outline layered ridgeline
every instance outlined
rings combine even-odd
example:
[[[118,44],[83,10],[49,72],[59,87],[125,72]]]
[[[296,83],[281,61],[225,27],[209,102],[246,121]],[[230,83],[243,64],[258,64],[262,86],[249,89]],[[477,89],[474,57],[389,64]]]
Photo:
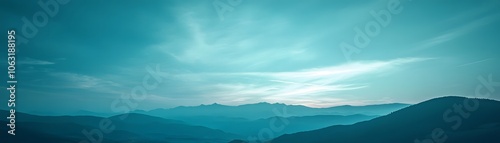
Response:
[[[345,125],[367,120],[372,119],[381,115],[385,115],[389,113],[408,106],[408,104],[402,104],[398,103],[360,106],[352,106],[348,105],[325,108],[314,108],[298,105],[289,105],[277,103],[272,104],[264,103],[249,104],[236,106],[229,106],[218,104],[185,107],[184,106],[168,109],[159,109],[148,111],[135,111],[135,113],[139,113],[171,119],[180,120],[190,124],[203,126],[222,130],[240,135],[246,137],[257,136],[262,130],[269,129],[271,123],[276,126],[286,126],[281,129],[273,131],[273,137],[285,134],[318,129],[333,125]]]
[[[153,143],[225,143],[230,142],[235,143],[243,141],[233,139],[248,139],[248,133],[255,137],[261,129],[271,128],[271,122],[287,120],[286,126],[281,126],[286,135],[282,135],[272,140],[273,143],[329,143],[333,142],[344,143],[389,142],[405,142],[426,143],[449,142],[457,143],[468,142],[496,143],[500,141],[496,135],[500,130],[500,102],[486,99],[472,99],[460,97],[444,97],[430,100],[398,110],[396,109],[384,116],[379,117],[359,114],[368,112],[355,112],[357,109],[350,109],[356,114],[350,115],[333,115],[340,112],[320,112],[326,115],[292,116],[287,113],[297,113],[291,108],[282,104],[272,104],[260,103],[260,105],[272,106],[269,112],[278,111],[283,115],[290,115],[275,118],[276,114],[272,114],[268,117],[260,118],[245,118],[241,116],[245,112],[231,116],[223,116],[219,113],[212,116],[205,114],[199,115],[187,115],[182,117],[187,120],[168,119],[136,113],[118,115],[107,118],[92,116],[40,116],[20,113],[16,113],[16,136],[11,136],[7,134],[0,134],[0,138],[8,142],[50,142],[59,143],[87,141],[91,142],[96,141],[106,143],[116,142]],[[208,126],[216,126],[225,130],[215,128],[196,125],[189,122],[202,123],[203,119]],[[108,133],[99,126],[108,126],[110,122],[114,129]],[[186,107],[181,108],[198,108],[224,105],[204,105],[206,106]],[[0,123],[7,124],[7,119],[0,117]],[[339,108],[366,108],[353,106],[342,106]],[[218,108],[204,111],[217,113]],[[0,111],[1,115],[8,116],[8,111]],[[1,126],[2,130],[7,131],[9,126]],[[322,128],[309,131],[304,128]],[[252,109],[246,112],[256,113]],[[275,132],[276,137],[281,133]],[[314,110],[326,110],[324,109],[310,109]],[[383,105],[373,105],[379,107]]]
[[[112,143],[189,143],[196,143],[203,142],[220,143],[229,141],[240,136],[233,134],[227,133],[223,131],[200,126],[195,126],[187,124],[181,121],[167,119],[140,114],[130,113],[132,114],[123,114],[106,118],[91,116],[39,116],[21,113],[16,113],[16,136],[12,136],[6,133],[0,134],[0,138],[8,143],[25,143],[40,142],[63,143],[81,143],[93,142]],[[0,123],[4,125],[0,128],[7,132],[7,119],[1,118]],[[8,115],[7,111],[0,111],[1,115]]]
[[[358,106],[342,106],[327,108],[311,108],[302,106],[279,104],[260,103],[237,106],[226,106],[217,104],[188,107],[180,107],[169,109],[160,109],[148,112],[140,111],[108,117],[88,116],[77,115],[71,116],[44,116],[34,115],[16,112],[16,136],[11,136],[7,134],[0,134],[1,138],[11,142],[78,142],[82,141],[106,143],[110,142],[159,143],[226,143],[235,139],[246,139],[251,136],[257,136],[262,129],[269,129],[271,124],[280,121],[286,121],[286,125],[279,131],[274,133],[275,138],[282,134],[318,129],[334,125],[343,125],[350,124],[371,119],[407,106],[406,104],[393,104]],[[100,126],[105,126],[113,129],[108,132]],[[0,110],[0,114],[7,116],[9,112]],[[3,118],[0,123],[7,124],[7,120]],[[1,129],[7,131],[8,126],[2,126]],[[282,122],[276,125],[284,125]]]
[[[473,142],[490,143],[496,143],[500,142],[500,138],[497,133],[500,133],[500,102],[498,101],[483,99],[472,99],[460,97],[443,97],[430,100],[408,107],[385,116],[380,117],[367,121],[361,122],[351,125],[338,125],[316,130],[284,135],[274,139],[271,143],[371,143],[445,143],[469,143]]]
[[[243,118],[251,120],[267,118],[275,116],[281,116],[285,117],[300,116],[330,115],[352,115],[356,114],[371,115],[385,115],[396,110],[409,106],[409,104],[394,103],[388,104],[371,105],[361,106],[355,106],[347,105],[324,108],[315,108],[299,105],[289,105],[278,103],[270,104],[272,103],[260,102],[262,103],[249,104],[234,106],[221,105],[216,103],[208,105],[192,106],[183,106],[167,109],[157,109],[149,111],[143,111],[139,110],[133,112],[167,118],[173,118],[192,117],[193,115],[200,116],[213,116],[224,117]]]

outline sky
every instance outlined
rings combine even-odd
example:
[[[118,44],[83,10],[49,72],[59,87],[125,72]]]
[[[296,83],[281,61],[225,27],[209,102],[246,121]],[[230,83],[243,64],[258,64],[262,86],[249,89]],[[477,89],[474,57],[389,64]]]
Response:
[[[0,3],[1,30],[15,29],[20,37],[25,37],[26,41],[17,42],[17,109],[27,112],[40,113],[70,113],[82,110],[97,112],[112,112],[113,102],[129,100],[137,105],[130,109],[145,110],[216,103],[228,105],[237,105],[261,102],[280,103],[320,107],[393,103],[416,103],[437,97],[454,95],[474,97],[476,86],[481,84],[477,77],[492,75],[493,81],[500,81],[499,55],[500,47],[500,0],[382,0],[378,1],[318,0],[304,1],[294,0],[170,0],[134,1],[130,0],[88,1],[79,0],[59,1],[56,12],[48,14],[46,21],[36,23],[36,34],[31,35],[23,33],[24,18],[32,22],[43,18],[33,20],[34,15],[45,10],[35,2],[25,2],[6,0]],[[153,89],[147,89],[144,98],[131,98],[130,94],[143,85],[144,78],[149,77],[152,70],[157,72],[162,81]],[[390,14],[390,19],[373,14]],[[500,99],[496,92],[488,98]],[[2,95],[6,95],[8,91],[2,90]],[[1,57],[6,58],[5,50]]]

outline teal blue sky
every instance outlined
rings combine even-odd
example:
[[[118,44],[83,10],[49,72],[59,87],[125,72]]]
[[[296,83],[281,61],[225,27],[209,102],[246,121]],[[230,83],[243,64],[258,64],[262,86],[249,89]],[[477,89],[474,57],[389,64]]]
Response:
[[[144,99],[134,101],[138,106],[134,108],[143,110],[216,103],[231,105],[261,102],[276,102],[321,107],[349,104],[354,105],[378,104],[395,102],[408,103],[417,103],[431,98],[450,95],[475,96],[476,86],[481,84],[477,77],[492,75],[493,81],[500,81],[499,55],[500,41],[500,0],[401,0],[390,20],[373,36],[369,36],[370,42],[363,48],[357,47],[357,52],[350,54],[342,49],[341,42],[355,46],[356,27],[367,33],[364,26],[377,20],[370,12],[390,11],[394,1],[313,0],[309,1],[291,0],[246,0],[232,5],[225,0],[193,0],[137,1],[125,0],[95,1],[73,0],[59,7],[59,12],[53,17],[49,17],[47,25],[38,28],[38,33],[25,43],[19,43],[17,60],[18,82],[17,108],[24,111],[66,113],[82,110],[101,112],[111,112],[112,102],[131,92],[134,87],[142,85],[143,78],[149,74],[146,67],[159,65],[163,82],[156,88],[148,91],[148,96]],[[32,18],[34,13],[44,10],[35,2],[21,2],[6,0],[1,2],[2,30],[16,29],[22,37],[22,17]],[[229,10],[219,14],[213,2],[220,6],[224,6]],[[488,98],[500,99],[496,92]]]

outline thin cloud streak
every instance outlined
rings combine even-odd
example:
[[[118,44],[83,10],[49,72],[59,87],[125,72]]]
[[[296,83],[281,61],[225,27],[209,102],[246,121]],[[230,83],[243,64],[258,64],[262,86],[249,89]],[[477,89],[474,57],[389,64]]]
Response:
[[[484,62],[490,60],[491,60],[491,58],[487,58],[487,59],[480,60],[468,63],[457,66],[457,68],[461,67],[468,66],[479,63]]]
[[[18,61],[17,64],[22,65],[51,65],[56,63],[52,62],[41,60],[29,58],[25,58],[25,59]]]
[[[496,14],[498,15],[493,15],[484,17],[479,19],[465,24],[457,28],[451,30],[445,33],[429,39],[422,42],[412,49],[409,51],[418,51],[423,50],[437,46],[441,44],[455,39],[466,34],[474,31],[495,21],[499,19],[500,15]]]
[[[328,67],[307,69],[290,72],[252,72],[230,73],[169,73],[165,74],[166,78],[175,79],[177,83],[184,85],[192,91],[188,94],[197,94],[193,96],[210,99],[220,99],[217,103],[230,103],[235,101],[248,103],[265,101],[270,102],[301,103],[297,101],[289,101],[294,99],[301,100],[306,97],[309,101],[314,96],[314,100],[323,101],[331,100],[337,93],[345,91],[361,89],[368,87],[368,83],[362,83],[356,82],[350,79],[362,78],[373,75],[380,74],[399,68],[411,63],[429,60],[433,58],[402,58],[386,61],[363,61],[343,64],[341,65]],[[208,82],[212,82],[212,84],[204,84]],[[213,83],[214,79],[218,81]]]

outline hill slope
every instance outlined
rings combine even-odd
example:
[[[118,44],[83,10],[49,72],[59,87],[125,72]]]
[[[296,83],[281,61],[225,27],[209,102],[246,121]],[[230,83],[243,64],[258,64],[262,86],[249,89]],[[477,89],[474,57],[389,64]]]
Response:
[[[346,125],[375,118],[378,116],[356,115],[350,115],[346,116],[338,115],[317,115],[315,116],[287,117],[273,117],[264,119],[252,120],[246,121],[248,120],[240,121],[228,120],[217,122],[208,123],[203,126],[226,131],[240,135],[245,136],[256,136],[263,129],[271,127],[270,124],[281,127],[283,128],[274,132],[275,137],[279,136],[283,134],[300,132],[301,131],[306,131],[318,129],[326,127],[333,125]]]
[[[317,130],[284,135],[274,139],[272,143],[347,143],[388,142],[392,143],[397,142],[401,143],[410,142],[416,142],[434,143],[433,139],[439,142],[460,143],[474,142],[491,143],[496,143],[500,142],[500,138],[496,136],[500,129],[500,102],[486,99],[477,99],[477,104],[473,104],[472,99],[460,97],[443,97],[426,101],[403,109],[381,117],[351,125],[342,125],[332,126]],[[477,109],[474,109],[473,105],[477,105]],[[464,101],[466,102],[468,106],[464,106]]]
[[[179,121],[166,119],[133,113],[129,114],[124,114],[106,118],[87,116],[38,116],[21,113],[16,113],[16,136],[11,136],[7,134],[1,134],[0,137],[9,143],[26,142],[37,142],[41,141],[58,143],[73,142],[78,142],[87,138],[81,131],[93,132],[94,129],[100,129],[100,124],[104,121],[109,123],[114,127],[114,131],[106,133],[102,130],[103,143],[112,142],[135,142],[174,143],[181,143],[202,142],[219,143],[226,142],[238,137],[238,136],[224,132],[220,130],[211,129],[206,127],[189,125]],[[0,114],[7,116],[7,111],[1,110]],[[7,120],[3,118],[0,123],[7,124]],[[2,126],[1,129],[7,131],[8,126]],[[99,139],[99,135],[92,134],[95,138]]]

